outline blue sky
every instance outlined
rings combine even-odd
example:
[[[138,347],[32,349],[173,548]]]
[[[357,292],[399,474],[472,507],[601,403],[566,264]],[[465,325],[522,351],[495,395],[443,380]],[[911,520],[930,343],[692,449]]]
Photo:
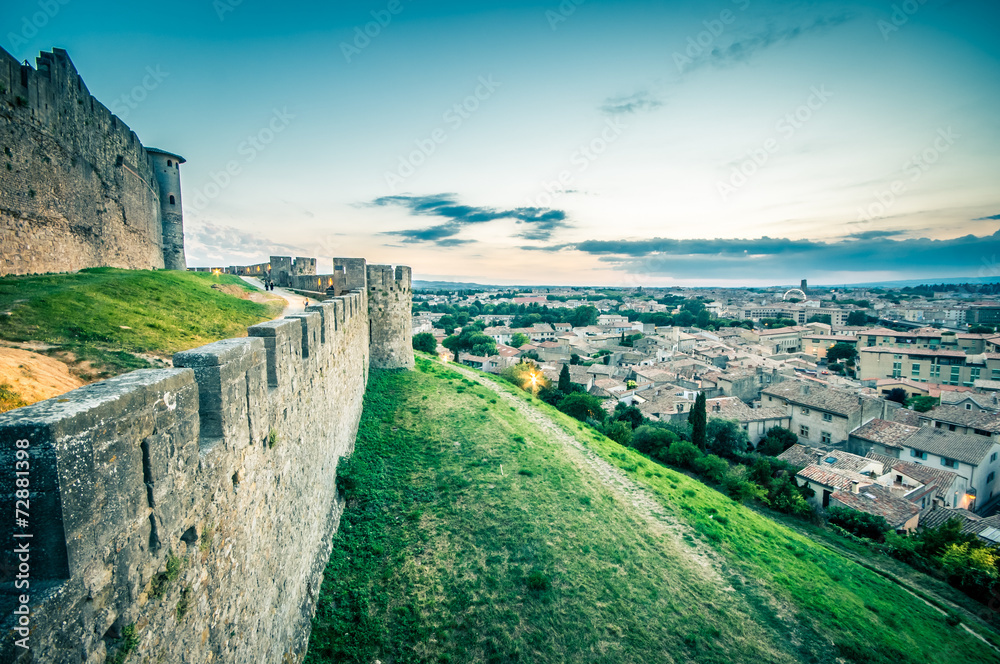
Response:
[[[419,278],[505,283],[645,285],[760,285],[797,282],[840,283],[881,279],[1000,276],[1000,39],[1000,4],[985,0],[854,2],[727,0],[715,2],[422,2],[418,0],[297,4],[280,8],[252,0],[210,0],[131,4],[68,0],[14,1],[0,7],[2,46],[21,60],[56,45],[67,49],[94,95],[120,114],[146,144],[182,153],[188,259],[193,266],[253,262],[272,253],[318,256],[321,269],[331,256],[366,256],[370,261],[411,264]]]

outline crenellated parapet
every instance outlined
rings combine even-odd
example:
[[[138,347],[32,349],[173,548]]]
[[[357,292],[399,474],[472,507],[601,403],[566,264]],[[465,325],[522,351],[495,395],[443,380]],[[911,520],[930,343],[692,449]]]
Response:
[[[185,269],[181,205],[179,165],[184,160],[171,153],[146,149],[124,121],[130,107],[118,99],[109,108],[91,95],[66,51],[58,48],[40,53],[33,68],[0,49],[0,145],[4,146],[0,171],[0,274],[69,271],[94,266]],[[149,67],[140,79],[130,84],[144,95],[168,78],[169,73]]]
[[[124,626],[135,625],[140,641],[138,651],[151,661],[299,662],[304,655],[315,602],[342,508],[335,481],[338,460],[353,449],[370,363],[370,323],[366,292],[352,292],[309,307],[304,313],[252,326],[247,337],[227,339],[175,355],[173,369],[141,370],[87,386],[55,398],[0,415],[0,507],[13,515],[19,489],[14,465],[20,456],[30,470],[30,515],[23,527],[1,531],[0,567],[18,569],[14,550],[22,533],[31,535],[30,587],[15,593],[8,580],[0,597],[0,661],[14,661],[15,655],[52,663],[100,662],[113,655]],[[20,592],[28,596],[31,653],[27,654],[14,646]]]
[[[412,369],[414,365],[411,313],[412,303],[411,269],[407,266],[367,265],[367,287],[371,334],[372,367],[387,369]]]

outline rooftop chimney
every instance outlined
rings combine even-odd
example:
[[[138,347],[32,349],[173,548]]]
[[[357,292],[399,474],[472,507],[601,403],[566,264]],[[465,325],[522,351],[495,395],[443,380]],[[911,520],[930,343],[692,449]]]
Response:
[[[852,481],[851,492],[857,495],[860,491],[860,486],[859,481]]]

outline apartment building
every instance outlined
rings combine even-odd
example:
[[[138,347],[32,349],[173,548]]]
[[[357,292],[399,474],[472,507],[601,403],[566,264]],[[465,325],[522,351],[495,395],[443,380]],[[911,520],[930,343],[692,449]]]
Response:
[[[767,407],[784,407],[791,418],[791,430],[798,435],[803,444],[818,446],[829,446],[847,442],[850,432],[875,418],[886,418],[898,405],[884,400],[858,395],[848,391],[797,380],[788,380],[762,390],[761,405]]]
[[[959,350],[949,350],[916,347],[876,346],[864,347],[862,342],[859,351],[859,377],[863,380],[876,380],[886,378],[908,378],[917,382],[939,383],[945,385],[972,387],[977,379],[995,380],[1000,379],[1000,353],[987,353],[967,354]]]

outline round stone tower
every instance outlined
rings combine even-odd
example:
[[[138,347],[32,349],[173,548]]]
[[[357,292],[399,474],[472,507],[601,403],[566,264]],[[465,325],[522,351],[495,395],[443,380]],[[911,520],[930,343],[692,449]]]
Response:
[[[165,269],[176,270],[187,270],[184,248],[184,239],[181,192],[179,166],[187,160],[176,154],[153,148],[146,148],[153,162],[154,171],[159,191],[162,228],[162,239],[164,263]]]
[[[412,369],[415,365],[412,344],[411,308],[412,304],[411,268],[407,266],[367,265],[367,283],[370,329],[370,367],[382,369]]]

